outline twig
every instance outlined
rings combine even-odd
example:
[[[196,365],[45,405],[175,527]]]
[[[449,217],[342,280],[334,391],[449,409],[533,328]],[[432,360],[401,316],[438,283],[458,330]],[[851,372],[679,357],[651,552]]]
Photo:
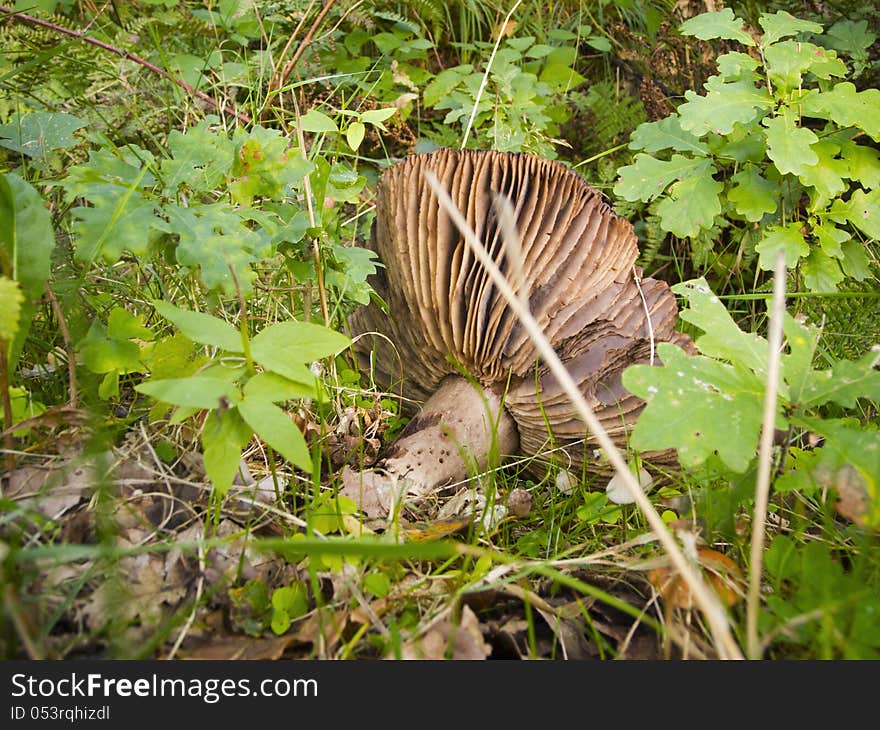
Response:
[[[226,105],[183,81],[175,77],[165,70],[151,63],[145,59],[135,54],[66,27],[22,13],[15,12],[12,8],[0,5],[0,13],[17,20],[48,29],[58,33],[70,36],[87,43],[103,49],[134,62],[150,70],[180,87],[190,94],[228,115],[236,117],[245,124],[250,124],[252,120],[249,115]]]
[[[278,60],[273,69],[273,74],[269,84],[270,91],[279,88],[283,86],[283,82],[278,81],[281,64],[299,34],[300,31],[313,6],[317,0],[312,0],[304,12],[300,20],[289,37],[288,40],[280,54]]]
[[[759,449],[759,457],[754,514],[752,525],[749,580],[746,625],[748,654],[751,659],[759,659],[762,651],[758,635],[758,615],[760,607],[760,590],[762,570],[762,556],[772,468],[772,456],[781,354],[783,317],[785,310],[785,256],[780,252],[777,257],[774,278],[773,297],[771,302],[768,340],[769,348],[766,389],[764,403],[762,428]]]
[[[705,614],[721,659],[742,659],[742,654],[730,630],[727,616],[717,597],[707,586],[691,562],[687,559],[632,473],[622,455],[588,404],[571,376],[527,307],[518,297],[464,217],[432,171],[424,170],[424,176],[443,208],[451,218],[534,343],[542,358],[607,456],[609,461],[618,473],[676,568],[690,589],[697,605]]]
[[[300,44],[297,48],[289,62],[284,67],[279,78],[275,79],[275,85],[274,90],[278,90],[282,87],[293,70],[307,47],[311,44],[314,35],[330,10],[335,5],[335,0],[328,0],[319,13]]]
[[[475,99],[474,105],[465,130],[461,146],[462,150],[466,148],[468,138],[478,111],[478,107],[483,93],[487,84],[490,71],[499,46],[504,35],[503,31],[506,27],[512,16],[523,0],[518,0],[508,13],[501,25],[496,41],[489,59]]]
[[[67,364],[69,383],[70,407],[76,410],[78,402],[78,392],[76,374],[76,370],[75,353],[66,320],[52,289],[47,281],[44,285],[46,294],[56,318],[62,337],[67,358]]]

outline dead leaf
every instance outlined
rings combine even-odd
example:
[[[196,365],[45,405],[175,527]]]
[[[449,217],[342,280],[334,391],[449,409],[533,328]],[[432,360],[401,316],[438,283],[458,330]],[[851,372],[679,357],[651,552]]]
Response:
[[[96,482],[93,470],[84,464],[72,468],[68,465],[55,467],[51,469],[31,466],[20,467],[12,471],[9,476],[9,483],[4,492],[5,497],[17,502],[23,507],[36,510],[50,519],[57,519],[90,493]]]
[[[460,660],[484,660],[492,651],[491,646],[484,641],[478,618],[467,605],[462,608],[460,621],[456,624],[449,619],[444,619],[432,627],[419,638],[406,642],[401,648],[401,658],[408,660],[441,660],[446,658],[447,650],[451,647],[451,659]]]
[[[706,547],[698,547],[697,552],[698,560],[704,577],[724,605],[732,606],[739,602],[744,594],[744,580],[742,572],[737,564],[724,554]],[[693,607],[694,601],[689,588],[680,575],[670,566],[663,566],[652,569],[648,574],[648,580],[664,600],[672,606],[688,609]]]
[[[178,656],[183,659],[200,660],[220,660],[229,661],[240,660],[244,661],[255,660],[280,660],[287,648],[296,641],[296,637],[289,634],[276,637],[257,638],[239,635],[218,637],[212,634],[189,643],[178,652]]]

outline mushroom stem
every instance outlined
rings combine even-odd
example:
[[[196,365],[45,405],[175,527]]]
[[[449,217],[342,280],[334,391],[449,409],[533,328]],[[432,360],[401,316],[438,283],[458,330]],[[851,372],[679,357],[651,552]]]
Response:
[[[447,376],[390,447],[387,454],[374,468],[358,473],[350,471],[343,475],[347,493],[354,497],[359,487],[369,484],[371,489],[376,490],[384,511],[395,501],[405,495],[426,495],[444,486],[464,480],[473,470],[486,468],[492,454],[500,456],[517,452],[519,445],[518,433],[514,420],[503,407],[501,395],[493,390],[484,388],[460,376]]]
[[[436,488],[467,478],[469,468],[485,469],[492,451],[498,455],[515,453],[518,448],[518,433],[513,419],[504,409],[499,394],[479,386],[460,376],[448,376],[401,433],[390,448],[382,463],[384,470],[410,482],[410,493],[426,494]]]

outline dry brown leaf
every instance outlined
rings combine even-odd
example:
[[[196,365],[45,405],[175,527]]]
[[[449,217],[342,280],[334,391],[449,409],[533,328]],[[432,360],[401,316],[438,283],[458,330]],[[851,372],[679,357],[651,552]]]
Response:
[[[296,637],[290,634],[280,636],[259,638],[238,635],[232,636],[222,636],[210,635],[191,642],[177,653],[181,659],[201,660],[222,660],[226,661],[241,660],[280,660],[287,648],[296,641]]]
[[[21,506],[36,510],[47,517],[55,520],[89,494],[96,481],[92,469],[84,465],[68,469],[66,465],[51,469],[29,466],[20,467],[10,472],[8,485],[4,491],[4,497],[18,502]]]
[[[447,649],[451,647],[451,659],[462,660],[484,660],[491,652],[491,646],[484,641],[478,618],[467,605],[462,608],[460,621],[456,624],[449,619],[442,620],[418,638],[404,643],[401,649],[401,658],[407,660],[441,660],[446,658]]]
[[[739,602],[744,594],[744,580],[742,572],[737,564],[724,554],[706,547],[699,547],[697,551],[698,559],[704,577],[724,605],[732,606]],[[672,567],[664,566],[655,568],[649,571],[648,578],[651,584],[664,600],[672,606],[689,609],[694,605],[693,597],[686,583]]]

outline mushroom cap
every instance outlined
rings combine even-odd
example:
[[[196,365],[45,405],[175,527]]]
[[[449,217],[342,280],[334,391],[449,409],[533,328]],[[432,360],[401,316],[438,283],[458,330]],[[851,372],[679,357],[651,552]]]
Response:
[[[502,272],[513,279],[520,274],[519,291],[527,296],[531,312],[610,434],[621,444],[644,402],[622,388],[621,375],[626,366],[650,360],[651,342],[670,341],[688,347],[689,338],[673,330],[677,308],[675,297],[663,281],[641,278],[636,233],[580,175],[559,163],[523,153],[444,149],[409,157],[385,170],[378,187],[376,217],[370,244],[384,266],[369,282],[387,306],[387,312],[374,302],[354,312],[348,321],[353,335],[376,332],[385,337],[359,337],[354,345],[362,364],[384,388],[400,386],[405,397],[424,401],[447,375],[465,372],[493,392],[504,392],[504,405],[518,426],[521,452],[536,454],[551,444],[564,447],[574,467],[595,462],[590,448],[583,445],[588,431],[557,381],[544,364],[523,327],[432,191],[422,173],[428,168],[436,175]],[[508,253],[492,200],[497,193],[510,199],[520,240],[520,252]],[[673,451],[652,454],[655,460],[674,461]],[[521,269],[511,262],[512,254],[521,257]]]

